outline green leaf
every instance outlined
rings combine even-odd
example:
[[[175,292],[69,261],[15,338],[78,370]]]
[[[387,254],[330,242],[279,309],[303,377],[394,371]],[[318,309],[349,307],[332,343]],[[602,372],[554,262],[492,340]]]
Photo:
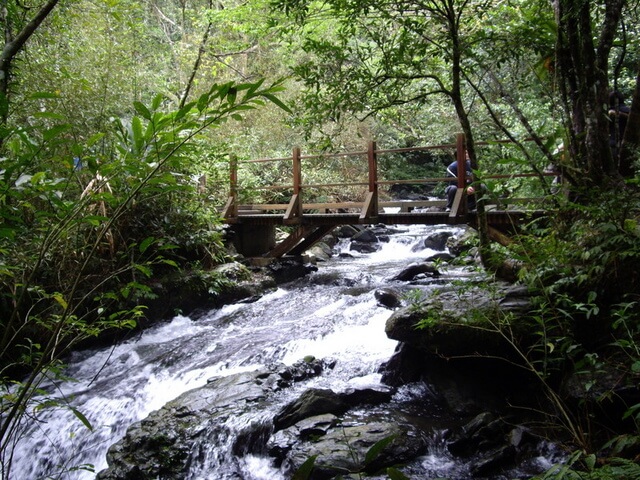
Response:
[[[151,120],[151,113],[145,105],[140,102],[137,101],[133,103],[133,104],[136,111],[139,115],[148,120]]]
[[[37,118],[45,118],[47,119],[64,121],[67,119],[64,115],[56,113],[46,111],[44,112],[36,112],[32,115]]]
[[[588,471],[593,471],[594,468],[596,464],[596,456],[593,454],[589,454],[591,455],[587,455],[584,459],[585,464],[587,465]]]
[[[43,138],[45,141],[49,141],[58,136],[62,133],[69,130],[70,129],[70,125],[64,124],[66,125],[59,125],[47,130],[43,133]]]
[[[82,222],[87,223],[93,227],[97,227],[101,225],[102,223],[107,221],[108,219],[107,217],[96,215],[88,215],[82,219]]]
[[[306,480],[310,478],[310,475],[315,465],[315,461],[318,455],[313,455],[306,460],[298,469],[294,474],[291,480]]]
[[[13,239],[15,238],[15,230],[11,228],[2,227],[1,229],[0,227],[0,238],[4,238]]]
[[[147,278],[151,277],[152,273],[153,273],[151,269],[148,267],[143,265],[137,264],[134,266],[136,270],[137,270],[144,274]]]
[[[105,133],[97,133],[88,138],[86,143],[88,147],[90,147],[94,145],[105,137]]]
[[[143,253],[147,250],[150,245],[154,243],[155,239],[154,237],[147,237],[147,238],[143,240],[139,247],[139,253]]]
[[[54,299],[63,309],[67,309],[68,308],[68,304],[62,295],[63,294],[57,293],[56,293],[52,295]]]
[[[177,113],[176,113],[174,118],[176,121],[181,119],[187,115],[192,109],[195,103],[191,102],[182,107]]]
[[[387,446],[394,440],[395,436],[391,434],[391,436],[386,437],[377,442],[367,451],[364,462],[365,465],[368,465],[377,458],[384,449]]]
[[[288,113],[292,113],[292,111],[279,99],[274,95],[268,93],[264,93],[263,96],[282,109]]]
[[[71,410],[78,419],[91,431],[93,431],[93,427],[89,421],[80,411],[73,407],[71,407]]]
[[[153,110],[157,110],[160,106],[164,98],[163,95],[159,94],[157,94],[154,98],[152,102],[152,108]]]
[[[133,143],[135,147],[135,153],[141,153],[143,144],[144,144],[144,140],[142,130],[142,123],[139,117],[135,116],[132,120],[132,125]]]

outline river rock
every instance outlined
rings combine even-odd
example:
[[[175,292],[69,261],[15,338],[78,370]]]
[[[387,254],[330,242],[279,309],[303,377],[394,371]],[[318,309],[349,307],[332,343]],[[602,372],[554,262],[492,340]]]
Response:
[[[301,258],[286,258],[270,264],[265,268],[268,272],[275,280],[277,284],[287,283],[297,279],[317,270],[316,266],[305,263]]]
[[[515,342],[526,337],[532,331],[528,323],[516,320],[531,308],[525,289],[498,284],[490,295],[485,289],[473,287],[464,290],[452,291],[443,290],[431,296],[395,310],[386,323],[387,336],[400,342],[393,356],[381,369],[383,383],[398,387],[411,382],[424,382],[430,386],[446,409],[460,416],[476,415],[482,411],[506,409],[509,404],[532,405],[540,391],[534,387],[537,383],[532,373],[518,365],[521,358],[514,347]]]
[[[337,227],[333,230],[333,234],[338,238],[351,238],[361,230],[351,225],[343,225]]]
[[[351,251],[356,251],[360,253],[373,253],[379,250],[379,246],[377,244],[373,243],[364,242],[352,241],[349,247]]]
[[[377,388],[351,389],[341,393],[337,393],[327,389],[310,389],[306,391],[295,401],[283,408],[274,418],[273,423],[276,431],[286,428],[306,418],[323,414],[340,415],[355,406],[363,404],[378,404],[390,400],[393,390],[383,387]]]
[[[312,480],[335,478],[340,475],[357,474],[359,479],[361,473],[375,473],[384,468],[400,464],[413,459],[425,452],[427,447],[424,435],[414,426],[410,424],[399,415],[387,415],[375,420],[371,418],[345,417],[338,424],[334,420],[325,434],[309,438],[302,442],[297,425],[291,428],[296,432],[292,435],[297,441],[289,446],[286,457],[281,461],[286,471],[295,472],[310,458],[315,457],[314,465],[308,478]],[[376,455],[369,455],[375,444],[382,445],[386,443]]]
[[[510,467],[519,456],[530,455],[539,446],[539,439],[522,426],[514,426],[512,418],[499,417],[489,412],[483,412],[472,419],[457,431],[452,433],[448,442],[448,450],[455,455],[475,458],[470,470],[474,477],[486,477],[494,475],[503,470]]]
[[[436,268],[435,264],[431,263],[425,263],[422,262],[418,263],[414,263],[410,265],[404,269],[399,273],[392,278],[392,280],[405,281],[411,281],[415,279],[418,275],[425,274],[429,276],[436,277],[440,275],[440,272]]]
[[[374,295],[379,305],[392,309],[400,307],[402,303],[401,296],[397,290],[388,288],[380,288],[375,291]]]
[[[454,235],[448,238],[446,242],[446,246],[450,253],[456,257],[457,257],[469,252],[478,245],[478,236],[477,231],[471,228],[466,228],[462,234],[458,236]]]
[[[525,290],[517,287],[497,286],[497,292],[490,293],[485,289],[471,287],[461,291],[442,291],[421,301],[402,308],[394,312],[386,322],[385,330],[389,338],[410,344],[427,353],[448,356],[482,355],[489,356],[498,356],[509,359],[517,356],[508,340],[499,328],[506,318],[515,318],[531,307]],[[509,335],[518,335],[517,329],[527,327],[511,321]]]
[[[434,262],[439,261],[450,262],[456,258],[456,257],[447,252],[439,252],[437,253],[432,255],[426,258],[427,263],[428,262]]]
[[[423,248],[427,248],[438,251],[444,251],[447,247],[447,243],[448,239],[454,235],[453,232],[447,231],[442,231],[429,236],[423,241]]]
[[[315,243],[311,248],[307,250],[307,253],[313,255],[317,261],[327,261],[332,257],[333,253],[332,247],[323,241]]]
[[[357,233],[351,237],[352,241],[363,243],[377,243],[379,240],[375,233],[370,229],[366,229]]]

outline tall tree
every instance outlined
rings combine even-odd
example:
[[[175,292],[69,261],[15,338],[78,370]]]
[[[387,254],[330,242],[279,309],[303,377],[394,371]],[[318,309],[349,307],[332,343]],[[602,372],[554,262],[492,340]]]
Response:
[[[27,22],[23,23],[24,16],[28,15],[29,10],[17,2],[10,6],[8,0],[4,0],[0,6],[0,19],[4,27],[4,46],[0,55],[0,124],[4,127],[9,111],[9,96],[12,71],[15,59],[41,24],[50,14],[60,0],[49,0],[41,6],[35,15]],[[3,137],[0,136],[0,143]]]
[[[575,166],[582,174],[579,178],[584,188],[614,181],[618,174],[609,146],[609,119],[607,115],[608,98],[610,86],[609,75],[609,65],[611,49],[617,34],[624,6],[626,0],[608,0],[601,2],[589,2],[581,0],[557,0],[553,3],[558,28],[556,53],[559,83],[567,110],[569,141],[569,150]]]

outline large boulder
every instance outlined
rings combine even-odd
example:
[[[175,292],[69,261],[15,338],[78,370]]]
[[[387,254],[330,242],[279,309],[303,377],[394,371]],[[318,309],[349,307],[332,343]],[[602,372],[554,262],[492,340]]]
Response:
[[[506,319],[516,318],[531,309],[526,289],[507,285],[498,288],[498,292],[489,292],[485,289],[471,287],[462,291],[458,290],[442,291],[419,302],[408,305],[394,312],[386,322],[385,330],[389,338],[410,344],[426,353],[447,356],[483,355],[488,356],[501,356],[506,359],[517,357],[512,347],[509,336],[518,334],[518,328],[527,329],[525,324],[517,322],[505,323]],[[501,328],[509,326],[506,331]]]
[[[309,478],[313,480],[329,479],[350,474],[374,473],[386,468],[413,460],[427,450],[427,443],[424,433],[414,425],[408,422],[403,415],[389,413],[378,418],[360,418],[353,416],[346,416],[339,420],[330,416],[313,417],[306,422],[297,424],[273,436],[270,452],[286,453],[281,460],[286,470],[292,472],[298,471],[302,465],[311,458],[315,458]],[[384,448],[374,448],[377,444]],[[375,456],[369,453],[376,450]]]

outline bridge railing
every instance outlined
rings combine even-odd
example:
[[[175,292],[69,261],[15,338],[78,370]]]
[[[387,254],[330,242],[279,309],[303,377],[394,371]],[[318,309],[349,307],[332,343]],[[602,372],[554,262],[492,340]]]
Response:
[[[310,155],[302,155],[300,148],[294,148],[291,157],[257,159],[238,162],[237,158],[230,158],[230,177],[229,196],[221,214],[228,222],[240,216],[253,215],[266,215],[272,212],[281,212],[286,223],[297,223],[305,212],[314,211],[359,211],[361,220],[375,218],[380,208],[387,207],[399,207],[407,211],[413,208],[435,206],[444,207],[446,200],[396,201],[385,201],[380,199],[379,191],[381,186],[400,184],[422,184],[452,182],[452,177],[436,177],[409,179],[378,179],[378,160],[380,155],[439,150],[453,152],[458,163],[458,172],[465,172],[466,153],[464,135],[458,134],[454,144],[379,150],[375,142],[369,142],[367,150],[353,152]],[[239,166],[253,166],[267,163],[282,165],[291,182],[286,184],[255,186],[250,187],[251,192],[262,191],[279,192],[280,198],[287,198],[286,203],[239,203],[241,189],[238,176]],[[360,157],[367,160],[361,163],[366,167],[359,172],[363,178],[324,183],[319,183],[310,178],[304,176],[303,161],[326,161],[348,157]],[[351,190],[350,198],[361,197],[360,201],[337,201],[317,202],[307,193],[320,189],[336,189]],[[465,189],[468,179],[463,175],[459,175],[457,179],[458,190],[449,216],[453,218],[464,216],[466,212]],[[505,175],[500,174],[483,176],[483,180],[494,180],[533,177],[556,174],[546,172],[531,172]],[[535,201],[532,198],[510,198],[503,201],[512,205]]]

